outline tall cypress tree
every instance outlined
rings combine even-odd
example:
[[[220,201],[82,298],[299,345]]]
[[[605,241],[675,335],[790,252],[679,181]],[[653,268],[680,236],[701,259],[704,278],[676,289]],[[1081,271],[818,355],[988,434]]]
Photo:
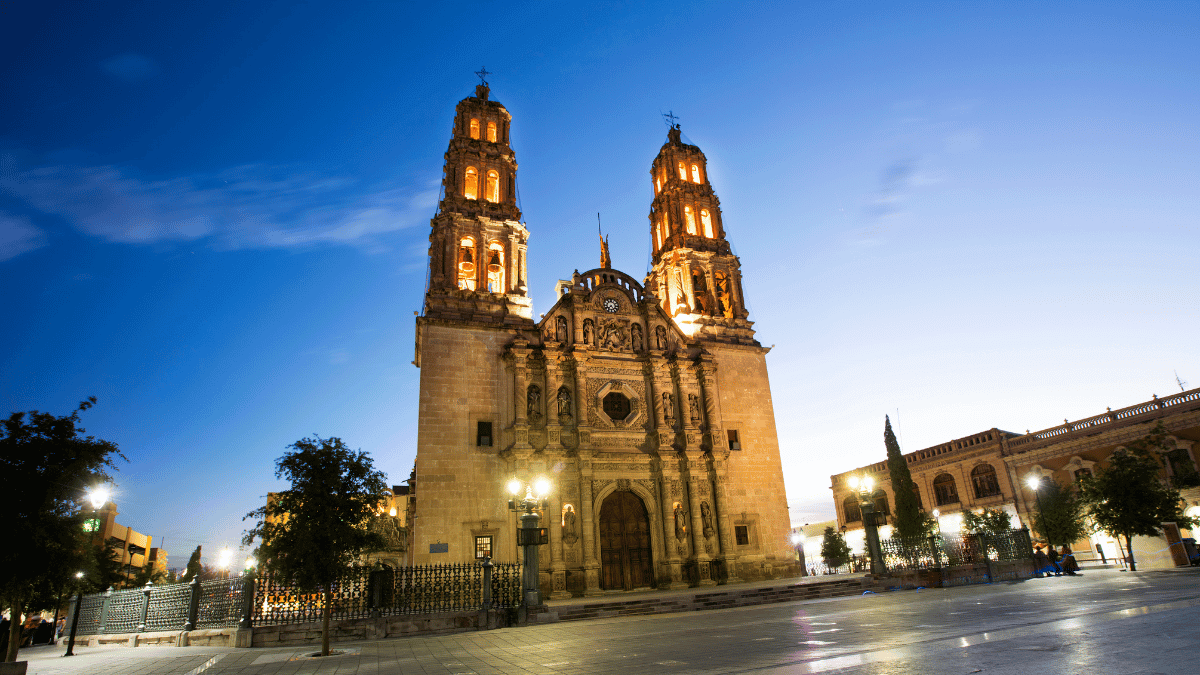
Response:
[[[889,473],[895,497],[894,522],[894,534],[902,539],[914,538],[925,535],[929,529],[929,516],[922,512],[916,492],[916,486],[906,462],[902,455],[897,441],[890,424],[890,420],[885,414],[885,429],[884,433]]]
[[[189,559],[185,569],[184,573],[180,579],[180,583],[187,583],[200,574],[203,570],[201,562],[201,551],[202,547],[198,545]]]

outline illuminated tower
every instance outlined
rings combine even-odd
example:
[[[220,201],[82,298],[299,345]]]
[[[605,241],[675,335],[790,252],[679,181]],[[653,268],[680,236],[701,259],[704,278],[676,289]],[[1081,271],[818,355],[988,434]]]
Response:
[[[740,261],[731,251],[726,235],[718,199],[708,179],[705,156],[697,146],[683,143],[677,123],[670,129],[667,140],[652,163],[651,173],[654,195],[649,216],[653,251],[653,267],[645,282],[646,290],[655,294],[664,310],[687,335],[702,340],[757,345],[742,295]]]
[[[424,316],[431,318],[489,323],[522,324],[531,322],[532,306],[527,294],[526,253],[528,234],[516,201],[516,158],[509,144],[510,114],[499,102],[490,99],[486,81],[476,87],[476,94],[458,102],[450,144],[445,154],[442,199],[431,223],[428,284]]]

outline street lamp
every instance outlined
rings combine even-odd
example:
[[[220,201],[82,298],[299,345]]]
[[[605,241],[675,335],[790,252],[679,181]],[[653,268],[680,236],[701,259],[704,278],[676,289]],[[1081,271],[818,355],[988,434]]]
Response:
[[[219,553],[217,563],[218,568],[225,572],[225,578],[228,579],[229,569],[233,559],[233,551],[227,547],[224,547]]]
[[[879,541],[873,501],[874,479],[870,475],[860,476],[851,476],[848,482],[851,489],[857,492],[860,498],[861,511],[864,524],[866,542],[871,561],[871,574],[880,575],[886,574],[886,569],[883,563]]]
[[[78,584],[72,623],[69,635],[68,648],[64,656],[73,656],[73,649],[75,641],[83,589],[82,580],[85,575],[83,571],[78,571],[75,575]]]
[[[525,608],[540,605],[538,554],[538,545],[548,543],[548,534],[546,528],[539,528],[540,515],[534,510],[540,506],[543,510],[548,508],[546,497],[552,488],[550,483],[545,477],[539,477],[527,483],[514,478],[507,484],[509,492],[515,497],[509,500],[509,509],[516,511],[525,511],[520,515],[521,525],[517,532],[517,544],[524,548],[523,587],[523,597]]]
[[[1026,479],[1026,483],[1030,489],[1034,492],[1035,498],[1039,513],[1043,521],[1043,533],[1046,538],[1048,547],[1052,549],[1052,542],[1049,533],[1049,529],[1042,504],[1040,500],[1040,494],[1039,489],[1043,478],[1039,475],[1030,474]]]

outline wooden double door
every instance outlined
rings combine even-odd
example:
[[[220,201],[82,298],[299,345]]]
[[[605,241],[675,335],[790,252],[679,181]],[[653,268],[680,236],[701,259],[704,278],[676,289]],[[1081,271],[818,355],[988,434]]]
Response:
[[[630,589],[653,586],[654,580],[651,553],[650,525],[647,512],[641,500],[630,491],[618,491],[606,498],[600,510],[599,524],[601,557],[601,587],[607,590]]]

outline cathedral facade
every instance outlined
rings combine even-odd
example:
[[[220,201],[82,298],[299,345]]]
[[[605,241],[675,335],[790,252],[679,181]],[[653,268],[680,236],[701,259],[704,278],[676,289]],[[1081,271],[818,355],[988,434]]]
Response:
[[[417,318],[415,364],[421,369],[417,460],[409,498],[410,564],[464,563],[488,556],[497,561],[517,561],[517,514],[509,508],[507,482],[545,477],[553,486],[541,519],[550,536],[539,553],[544,597],[560,598],[642,588],[673,588],[788,575],[796,573],[764,348],[757,341],[743,301],[740,262],[731,252],[717,196],[707,178],[705,157],[698,147],[683,142],[676,124],[650,167],[654,194],[649,213],[654,263],[643,283],[611,267],[603,240],[600,266],[557,283],[555,305],[534,321],[525,259],[529,234],[515,200],[516,160],[508,141],[511,116],[484,84],[457,106],[443,177],[443,198],[431,223],[428,285],[423,315]]]

